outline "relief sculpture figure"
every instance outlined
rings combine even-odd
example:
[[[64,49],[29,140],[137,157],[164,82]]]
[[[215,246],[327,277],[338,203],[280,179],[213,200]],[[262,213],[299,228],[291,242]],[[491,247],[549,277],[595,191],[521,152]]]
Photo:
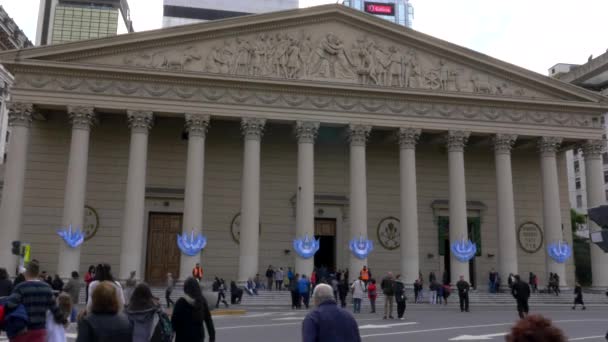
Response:
[[[251,49],[248,42],[240,38],[237,38],[237,50],[234,68],[232,72],[234,74],[243,75],[247,75],[249,70],[250,58],[250,53]]]
[[[316,50],[312,65],[313,65],[312,72],[314,75],[328,78],[352,78],[352,73],[350,68],[353,64],[345,51],[345,48],[342,41],[333,33],[328,33],[325,38],[323,38]]]
[[[403,87],[403,77],[404,61],[401,55],[395,46],[391,46],[389,49],[389,54],[387,58],[388,66],[388,80],[386,84],[388,86],[394,86]]]

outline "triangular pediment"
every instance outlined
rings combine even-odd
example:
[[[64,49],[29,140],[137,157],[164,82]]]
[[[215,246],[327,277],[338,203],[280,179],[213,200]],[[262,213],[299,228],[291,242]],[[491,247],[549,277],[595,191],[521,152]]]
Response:
[[[602,97],[574,86],[549,78],[472,51],[339,5],[330,5],[311,8],[243,17],[88,41],[24,50],[20,55],[0,54],[2,61],[11,64],[11,57],[22,60],[40,60],[78,65],[112,66],[121,71],[138,70],[159,71],[186,77],[193,74],[271,80],[341,84],[443,93],[495,97],[572,100],[587,102],[602,102]]]

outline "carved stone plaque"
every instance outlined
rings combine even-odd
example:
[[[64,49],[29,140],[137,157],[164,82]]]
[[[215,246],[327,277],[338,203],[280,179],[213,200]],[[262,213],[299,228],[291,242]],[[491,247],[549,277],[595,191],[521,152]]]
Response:
[[[543,233],[540,227],[536,223],[532,222],[525,222],[519,226],[518,231],[518,241],[520,246],[525,252],[530,253],[535,253],[539,251],[542,247],[543,243]]]
[[[230,225],[230,231],[232,239],[238,244],[240,243],[240,232],[241,218],[241,214],[239,211],[233,218]],[[261,235],[261,224],[260,222],[259,229],[259,235]]]
[[[378,225],[377,230],[377,237],[379,242],[384,248],[388,250],[392,250],[396,249],[400,247],[400,220],[394,217],[390,216],[381,220]]]
[[[85,235],[84,240],[86,241],[92,238],[96,233],[99,227],[99,216],[94,208],[87,205],[85,205],[85,213],[83,226],[82,230]]]

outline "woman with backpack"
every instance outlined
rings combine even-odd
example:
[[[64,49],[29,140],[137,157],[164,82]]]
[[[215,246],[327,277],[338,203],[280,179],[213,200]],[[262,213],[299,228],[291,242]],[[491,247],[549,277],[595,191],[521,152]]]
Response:
[[[171,324],[169,317],[163,312],[157,299],[153,296],[149,286],[142,283],[137,285],[131,294],[130,300],[127,308],[126,313],[133,327],[133,342],[171,342],[173,335]]]
[[[203,342],[205,338],[203,323],[206,327],[209,335],[209,342],[215,342],[215,331],[213,322],[207,302],[203,295],[198,282],[193,278],[188,278],[184,284],[184,296],[176,302],[171,319],[172,326],[175,333],[175,342]]]
[[[376,280],[372,278],[367,288],[368,293],[368,297],[370,301],[371,308],[371,312],[369,313],[376,313],[375,304],[377,297],[377,291]]]

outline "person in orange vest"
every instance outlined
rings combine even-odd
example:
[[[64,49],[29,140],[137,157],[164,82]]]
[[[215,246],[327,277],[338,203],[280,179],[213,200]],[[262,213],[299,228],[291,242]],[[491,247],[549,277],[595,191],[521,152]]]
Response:
[[[364,265],[362,270],[360,272],[360,277],[363,282],[367,285],[367,284],[371,278],[371,273],[367,267],[367,266]]]
[[[203,270],[199,263],[196,263],[196,265],[193,269],[192,271],[192,275],[199,283],[202,279],[203,275]]]

